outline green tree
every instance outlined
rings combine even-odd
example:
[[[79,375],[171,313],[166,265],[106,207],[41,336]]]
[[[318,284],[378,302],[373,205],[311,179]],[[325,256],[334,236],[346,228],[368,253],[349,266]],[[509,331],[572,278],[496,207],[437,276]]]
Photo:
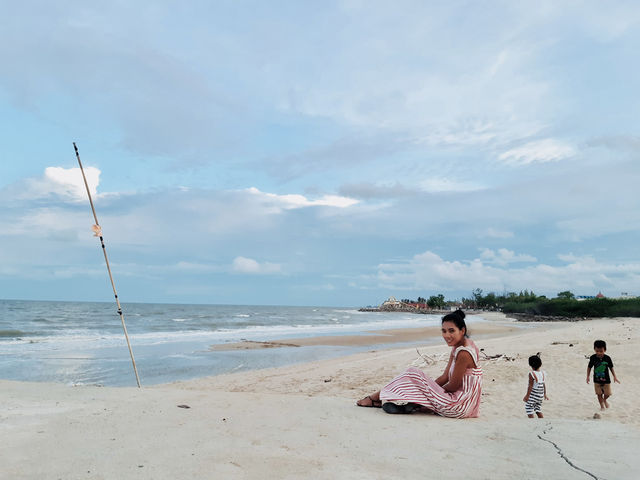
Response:
[[[557,298],[570,299],[575,299],[575,295],[571,292],[569,291],[564,291],[557,293]]]
[[[485,308],[496,308],[497,306],[497,298],[495,294],[496,293],[490,292],[482,299],[482,307]]]
[[[475,305],[477,308],[482,307],[483,301],[483,295],[482,297],[483,290],[479,288],[476,288],[472,293],[473,298]]]
[[[439,294],[436,296],[430,296],[428,300],[427,301],[427,305],[432,308],[441,309],[442,309],[446,306],[446,302],[443,294]]]

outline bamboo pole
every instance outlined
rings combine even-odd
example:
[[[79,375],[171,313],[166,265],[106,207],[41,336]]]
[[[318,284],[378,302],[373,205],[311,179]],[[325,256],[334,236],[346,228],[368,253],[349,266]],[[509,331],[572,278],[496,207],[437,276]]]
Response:
[[[95,232],[95,236],[99,236],[111,284],[114,294],[117,307],[117,312],[120,317],[123,329],[131,359],[135,375],[138,388],[141,387],[140,381],[132,348],[130,342],[122,310],[111,271],[101,229],[97,217],[88,184],[80,158],[78,149],[74,141],[73,144],[76,156],[82,175],[94,218],[95,222],[94,230]]]

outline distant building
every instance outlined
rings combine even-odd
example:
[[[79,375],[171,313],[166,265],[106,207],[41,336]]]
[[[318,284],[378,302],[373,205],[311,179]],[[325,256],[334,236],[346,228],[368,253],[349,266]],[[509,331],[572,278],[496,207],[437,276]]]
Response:
[[[599,291],[597,295],[593,296],[584,295],[580,295],[574,296],[576,300],[580,301],[599,298],[607,298],[606,296]],[[616,298],[619,299],[628,299],[639,298],[636,296],[632,295],[627,292],[621,292],[620,296]]]
[[[582,301],[596,298],[595,296],[579,295],[578,295],[575,297],[577,301]]]
[[[391,296],[385,301],[381,304],[380,308],[399,307],[402,305],[402,302],[398,301],[395,297]]]
[[[418,302],[411,302],[407,304],[405,304],[416,309],[427,309],[429,308],[427,304],[426,303]]]
[[[630,299],[637,298],[636,296],[632,295],[631,295],[627,292],[621,292],[620,297],[619,295],[618,299]]]

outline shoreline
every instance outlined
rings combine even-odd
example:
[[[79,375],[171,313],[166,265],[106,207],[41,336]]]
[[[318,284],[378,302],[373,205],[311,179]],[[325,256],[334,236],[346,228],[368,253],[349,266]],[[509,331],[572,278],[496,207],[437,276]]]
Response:
[[[262,341],[256,340],[247,340],[211,345],[209,351],[253,350],[268,348],[321,346],[336,346],[353,347],[376,346],[380,348],[393,348],[402,343],[408,344],[412,343],[419,344],[426,342],[430,343],[435,339],[440,337],[441,331],[440,325],[414,328],[394,328],[379,330],[372,330],[366,331],[361,334],[335,335],[330,335],[296,338],[286,338]],[[470,322],[468,327],[472,336],[481,336],[505,334],[513,334],[525,328],[531,327],[502,316],[497,317],[491,312],[485,312],[493,315],[482,315],[485,321]]]
[[[633,479],[640,470],[640,460],[631,446],[640,442],[639,372],[640,323],[636,319],[620,318],[546,323],[515,331],[472,336],[485,355],[479,360],[484,373],[480,418],[457,420],[424,414],[388,415],[379,409],[355,407],[355,401],[379,388],[408,366],[417,366],[433,377],[442,372],[450,349],[440,343],[420,347],[421,358],[413,347],[399,346],[282,367],[213,376],[141,388],[80,386],[0,380],[0,435],[12,439],[0,452],[4,475],[17,480],[49,478],[82,479],[128,478],[163,480],[179,478],[263,478],[266,470],[275,478],[422,478],[426,475],[446,479],[468,475],[468,465],[473,464],[476,478],[583,479],[586,471],[599,478]],[[622,383],[614,384],[610,410],[599,411],[592,386],[585,383],[586,366],[596,338],[607,339],[607,353],[614,359],[616,372]],[[543,402],[544,419],[527,419],[522,404],[528,373],[527,357],[539,351],[547,374],[549,401]],[[451,455],[463,451],[468,462],[451,462]]]

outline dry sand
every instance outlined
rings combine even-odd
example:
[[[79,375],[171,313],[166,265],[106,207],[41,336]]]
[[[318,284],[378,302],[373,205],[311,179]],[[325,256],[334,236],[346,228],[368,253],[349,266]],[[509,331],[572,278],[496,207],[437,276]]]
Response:
[[[373,391],[409,365],[418,365],[434,376],[443,372],[448,350],[445,344],[420,348],[430,364],[409,347],[373,351],[331,360],[143,388],[75,387],[52,384],[0,381],[0,479],[196,479],[311,478],[326,479],[455,478],[492,479],[640,479],[639,350],[640,319],[618,318],[565,323],[528,324],[529,329],[478,334],[475,341],[487,356],[501,356],[480,361],[485,373],[480,419],[453,420],[426,414],[388,415],[379,409],[355,407],[355,400]],[[585,382],[587,362],[595,339],[605,339],[621,384],[614,384],[610,410],[600,412],[592,385]],[[539,351],[547,374],[549,400],[543,404],[544,419],[526,419],[522,399],[527,389],[527,357]],[[498,324],[504,324],[504,317],[498,314],[489,316]]]

